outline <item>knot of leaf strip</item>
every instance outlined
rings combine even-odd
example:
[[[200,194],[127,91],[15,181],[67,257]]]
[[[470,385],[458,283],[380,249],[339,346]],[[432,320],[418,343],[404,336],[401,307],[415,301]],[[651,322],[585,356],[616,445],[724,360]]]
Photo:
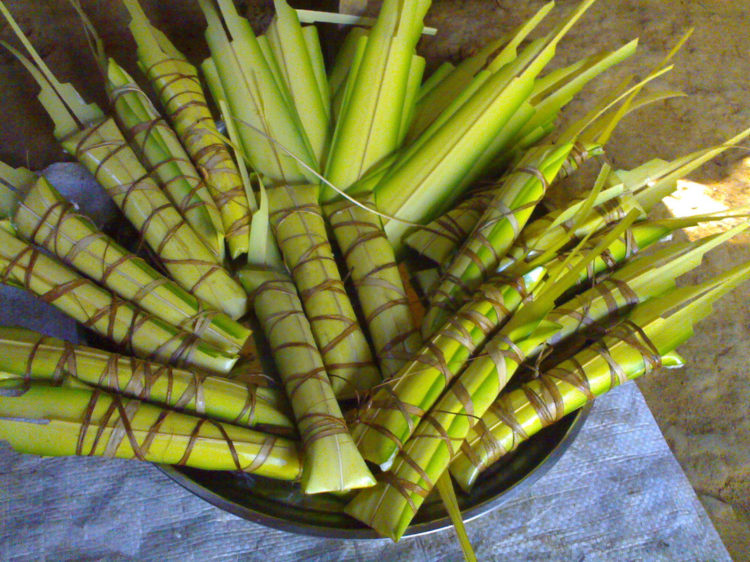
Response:
[[[300,417],[297,420],[300,431],[303,448],[307,449],[317,440],[337,435],[348,434],[348,429],[346,423],[343,418],[324,413],[310,412]]]

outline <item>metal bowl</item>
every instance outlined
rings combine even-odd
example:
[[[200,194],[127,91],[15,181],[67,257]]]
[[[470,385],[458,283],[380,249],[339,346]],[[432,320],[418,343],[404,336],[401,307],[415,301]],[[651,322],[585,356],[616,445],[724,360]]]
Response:
[[[161,470],[186,489],[212,504],[242,518],[267,526],[294,533],[332,538],[355,539],[369,539],[380,538],[373,530],[344,514],[342,510],[349,498],[325,494],[310,496],[302,494],[298,485],[237,472],[215,472],[183,467],[161,466]],[[473,520],[497,508],[520,491],[527,489],[556,463],[575,438],[588,415],[590,405],[538,433],[489,469],[479,479],[470,494],[456,490],[465,522]],[[439,499],[433,494],[427,498],[404,536],[418,536],[444,529],[452,525]]]

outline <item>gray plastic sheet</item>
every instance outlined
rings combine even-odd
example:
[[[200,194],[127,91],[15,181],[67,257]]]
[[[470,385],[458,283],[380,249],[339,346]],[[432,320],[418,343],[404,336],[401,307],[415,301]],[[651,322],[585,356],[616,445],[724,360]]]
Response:
[[[242,520],[208,504],[175,484],[154,466],[133,461],[86,458],[41,458],[14,453],[5,443],[0,443],[0,560],[260,560],[278,562],[286,560],[449,561],[462,559],[452,530],[406,539],[395,545],[387,540],[343,540],[314,538],[270,529]],[[690,484],[669,449],[636,385],[629,383],[598,399],[579,435],[557,464],[530,488],[516,495],[494,512],[466,524],[479,560],[730,560],[728,555]],[[16,289],[0,287],[0,324],[20,325],[75,341],[75,324],[47,305],[34,301]],[[53,182],[97,216],[112,210],[97,202],[96,189],[75,164],[55,165]]]
[[[265,528],[230,515],[185,491],[153,466],[133,461],[80,458],[44,459],[20,455],[0,444],[0,560],[76,559],[93,560],[306,560],[453,561],[461,557],[453,531],[444,531],[394,544],[387,540],[357,541],[313,538]],[[466,524],[479,560],[726,560],[730,559],[694,492],[668,448],[635,383],[625,385],[598,400],[579,435],[557,464],[528,490],[520,494],[494,512]]]

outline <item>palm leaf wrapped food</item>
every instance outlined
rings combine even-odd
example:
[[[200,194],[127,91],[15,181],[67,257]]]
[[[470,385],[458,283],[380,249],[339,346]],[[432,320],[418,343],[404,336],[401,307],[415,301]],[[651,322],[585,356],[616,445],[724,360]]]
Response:
[[[244,285],[251,295],[255,312],[263,327],[297,422],[304,452],[302,479],[302,488],[305,493],[339,492],[370,486],[375,482],[349,433],[322,360],[293,282],[284,273],[245,267],[240,273]]]
[[[247,20],[241,18],[231,2],[202,0],[200,4],[208,23],[206,37],[229,111],[236,123],[243,155],[266,186],[270,223],[285,263],[295,282],[336,395],[340,397],[352,397],[379,382],[381,377],[342,282],[333,256],[319,199],[319,185],[308,183],[308,178],[318,182],[318,161],[297,110],[296,101],[282,74],[273,72],[278,67],[270,49],[263,49],[265,42],[255,36]],[[292,28],[294,21],[286,21]]]
[[[268,377],[255,377],[253,381],[241,383],[225,378],[168,366],[78,345],[20,328],[0,327],[0,372],[11,374],[25,381],[43,380],[62,384],[67,377],[122,395],[209,417],[219,421],[247,427],[262,425],[288,429],[295,427],[285,413],[284,402],[277,389],[270,385]]]
[[[470,432],[450,466],[451,473],[463,489],[469,490],[483,470],[542,429],[625,381],[644,375],[660,367],[679,367],[682,363],[680,357],[672,350],[691,336],[693,324],[711,312],[711,303],[748,277],[750,267],[745,264],[700,286],[673,290],[664,297],[640,306],[629,319],[609,330],[600,341],[588,347],[540,376],[501,396],[488,410]],[[667,310],[697,296],[695,301],[672,315],[664,314]],[[658,316],[647,323],[646,318],[652,317],[656,312]]]
[[[89,328],[138,356],[176,365],[188,365],[216,373],[227,373],[237,360],[237,356],[223,352],[192,334],[179,329],[148,313],[115,295],[52,258],[38,248],[17,238],[7,221],[1,221],[0,226],[0,282],[23,288],[64,312]]]
[[[419,340],[407,301],[403,283],[396,267],[393,252],[382,232],[382,226],[377,216],[346,200],[322,207],[348,266],[384,376],[388,377],[417,347]],[[282,97],[288,97],[287,106],[293,106],[299,115],[317,161],[322,164],[320,146],[327,133],[329,112],[321,110],[315,88],[309,87],[306,91],[299,83],[304,79],[298,73],[307,74],[309,83],[317,82],[311,60],[320,49],[302,49],[299,39],[309,28],[300,26],[296,16],[284,2],[277,2],[277,14],[267,34],[256,39],[269,69],[286,88],[278,88]],[[369,355],[364,337],[358,328],[350,335],[351,354],[347,354],[340,343],[335,351],[329,349],[332,334],[351,332],[356,326],[356,319],[341,291],[324,289],[315,293],[315,299],[306,299],[308,286],[303,271],[297,275],[294,263],[296,250],[287,247],[285,256],[300,290],[327,367],[334,379],[334,387],[338,395],[353,395],[368,389],[381,379],[374,368],[364,364]],[[310,215],[317,212],[306,193],[310,188],[303,186],[290,186],[285,189],[288,200],[303,200]],[[278,207],[278,188],[270,192],[271,218],[290,216],[289,207]],[[323,230],[317,227],[319,222],[312,217],[306,223],[309,239],[324,244]],[[290,60],[282,46],[296,44],[293,55],[299,60],[297,74],[289,73]],[[310,249],[310,255],[320,254],[327,266],[329,255],[325,247],[315,244]],[[272,220],[283,249],[287,235],[279,231],[280,221]],[[334,316],[341,317],[343,330],[332,331]],[[220,4],[222,15],[235,22],[237,18]],[[311,312],[310,306],[321,312],[328,307],[324,326],[320,312]],[[253,95],[258,98],[271,95],[259,88]],[[260,169],[273,179],[273,170],[268,170],[259,162]],[[328,267],[329,278],[335,283],[335,268]],[[364,371],[354,378],[354,369],[359,363]],[[262,61],[254,63],[250,68],[262,67]],[[212,11],[205,7],[211,25]],[[221,44],[214,32],[216,45]],[[268,121],[271,127],[274,122],[270,117]],[[264,48],[267,41],[271,48]]]
[[[97,390],[63,388],[34,383],[18,396],[0,396],[0,438],[20,452],[48,456],[98,456],[129,459],[214,470],[235,470],[290,481],[298,479],[301,471],[301,461],[296,443],[285,438],[164,409],[157,406]]]
[[[384,379],[391,378],[419,347],[421,342],[409,305],[403,281],[397,267],[395,253],[385,234],[372,191],[356,185],[360,179],[400,147],[410,124],[416,99],[416,88],[421,81],[425,60],[416,55],[416,44],[423,29],[423,19],[430,2],[420,1],[410,6],[390,0],[384,3],[372,28],[365,34],[354,32],[350,37],[352,61],[348,67],[346,80],[342,80],[340,102],[337,106],[336,126],[327,163],[322,198],[326,203],[323,207],[339,248],[344,257],[371,337]],[[346,50],[342,60],[336,62],[340,68],[348,57]],[[352,192],[347,198],[335,191]]]
[[[218,209],[203,181],[194,167],[175,133],[163,119],[150,100],[129,74],[112,59],[107,57],[102,40],[78,0],[69,0],[82,21],[90,47],[104,79],[106,92],[119,125],[143,164],[154,177],[184,218],[220,263],[224,260],[224,229]]]
[[[348,200],[344,199],[326,205],[324,209],[340,250],[344,257],[363,312],[365,323],[371,336],[383,379],[387,380],[396,374],[399,370],[420,347],[422,340],[410,307],[402,277],[399,271],[393,249],[384,232],[380,217]],[[374,208],[374,198],[370,195],[357,196],[357,201],[369,208]]]
[[[442,267],[448,267],[454,254],[471,233],[490,204],[502,184],[503,178],[497,180],[483,182],[454,207],[425,226],[420,226],[406,237],[405,244],[414,251],[434,261]],[[572,147],[571,152],[558,173],[558,179],[565,177],[573,167],[597,152],[596,147],[585,148],[577,142]]]
[[[18,233],[26,239],[43,247],[63,261],[118,295],[167,322],[191,333],[227,352],[235,353],[244,346],[250,335],[250,331],[223,313],[208,306],[174,282],[159,273],[142,259],[124,249],[98,228],[88,217],[76,212],[73,204],[65,199],[46,179],[21,168],[15,170],[0,162],[0,179],[5,185],[0,188],[3,194],[3,214],[11,219]]]
[[[176,134],[163,119],[146,94],[138,86],[133,78],[113,60],[109,59],[107,66],[107,92],[120,126],[149,172],[152,173],[186,221],[221,263],[225,252],[224,227],[220,213],[207,187],[182,146]]]
[[[235,257],[248,252],[251,208],[237,168],[209,110],[196,68],[179,52],[164,34],[152,26],[136,0],[122,0],[132,19],[129,27],[138,47],[139,64],[160,100],[164,110],[188,153],[202,175],[220,212],[231,256]]]
[[[56,124],[55,135],[65,150],[72,154],[92,173],[159,258],[172,277],[184,288],[210,305],[234,318],[241,316],[247,310],[247,299],[242,289],[217,262],[215,258],[144,169],[112,118],[106,118],[96,105],[86,105],[69,84],[60,84],[20,30],[5,6],[0,4],[0,10],[33,59],[33,63],[6,45],[26,67],[41,87],[39,99]]]
[[[317,202],[319,188],[315,185],[299,186],[292,187],[280,186],[268,189],[270,220],[286,264],[293,277],[335,393],[337,397],[352,397],[380,382],[381,376],[373,361],[369,346],[360,328],[352,305],[348,298],[326,235],[326,228],[321,209]]]

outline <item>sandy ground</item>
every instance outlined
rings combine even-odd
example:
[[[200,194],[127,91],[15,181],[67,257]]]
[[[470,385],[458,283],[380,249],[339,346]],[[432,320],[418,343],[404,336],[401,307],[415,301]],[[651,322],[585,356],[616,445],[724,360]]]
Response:
[[[750,0],[600,0],[560,47],[559,65],[605,49],[616,47],[635,37],[641,37],[638,55],[590,87],[569,107],[572,114],[584,112],[587,101],[603,93],[628,72],[644,76],[644,70],[660,60],[686,28],[695,27],[694,36],[675,60],[676,69],[658,83],[661,88],[682,90],[690,97],[661,102],[627,118],[611,140],[607,155],[616,166],[631,167],[656,156],[668,159],[719,142],[750,125],[750,38],[746,32],[750,21]],[[661,373],[639,383],[665,436],[706,507],[732,555],[738,560],[750,559],[750,306],[750,287],[746,286],[720,302],[714,316],[700,325],[694,338],[680,349],[689,365],[681,371]],[[42,55],[64,81],[72,81],[88,99],[104,104],[102,89],[77,19],[65,0],[5,0]],[[428,24],[440,28],[439,36],[424,40],[421,49],[433,69],[442,59],[455,61],[528,17],[543,3],[539,1],[482,0],[436,1],[428,17]],[[0,160],[37,169],[65,158],[51,137],[51,124],[32,95],[36,91],[27,75],[4,50],[0,52],[3,116],[0,126]],[[704,167],[691,178],[707,186],[686,185],[681,200],[671,203],[672,213],[685,214],[685,207],[695,207],[693,213],[715,204],[733,205],[750,204],[750,159],[744,150],[735,150]],[[142,1],[147,12],[192,60],[198,61],[207,55],[202,36],[202,19],[196,1],[166,2]],[[82,3],[102,33],[110,54],[136,75],[133,47],[125,27],[125,12],[119,2],[86,0]],[[707,257],[704,267],[687,277],[692,281],[704,279],[750,257],[750,237],[746,236]],[[269,4],[256,0],[239,3],[259,25],[270,16]],[[296,7],[333,6],[334,2],[292,2]],[[570,0],[559,1],[561,12],[576,4]],[[8,28],[0,25],[0,36],[8,38]]]

